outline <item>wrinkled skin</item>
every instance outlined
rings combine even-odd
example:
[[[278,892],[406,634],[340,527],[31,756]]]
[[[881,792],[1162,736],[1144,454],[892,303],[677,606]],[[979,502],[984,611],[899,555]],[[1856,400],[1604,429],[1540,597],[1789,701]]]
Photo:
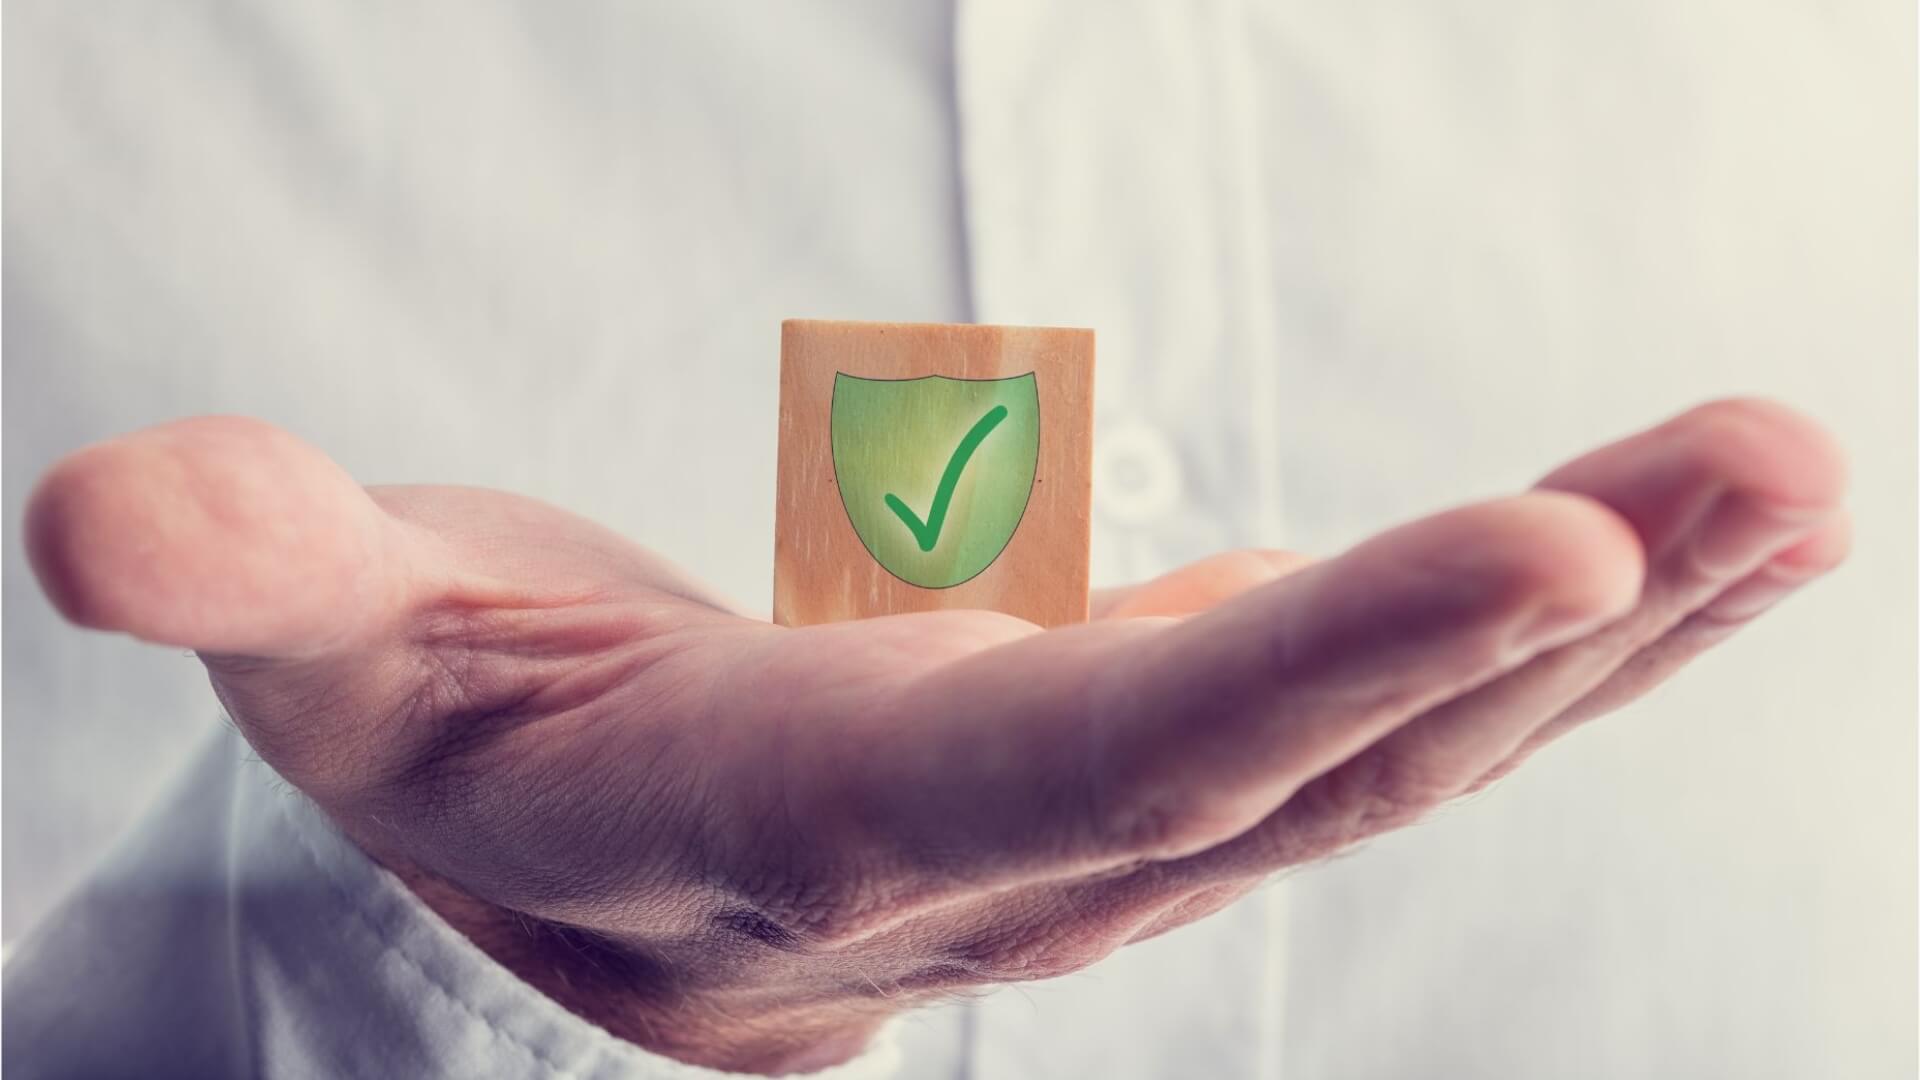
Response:
[[[1119,948],[1212,913],[1275,872],[1330,854],[1486,783],[1577,724],[1628,702],[1844,555],[1843,466],[1831,441],[1806,419],[1764,401],[1710,404],[1560,468],[1529,492],[1416,520],[1322,562],[1279,552],[1225,553],[1137,587],[1099,594],[1092,624],[1050,631],[992,612],[945,612],[788,630],[741,615],[656,556],[589,522],[512,494],[449,487],[361,488],[317,451],[258,421],[217,417],[171,423],[78,451],[47,473],[28,509],[29,552],[48,595],[74,623],[199,651],[230,714],[259,754],[480,947],[571,1008],[645,1046],[701,1064],[766,1072],[817,1067],[851,1056],[889,1014],[955,991],[1076,971]]]

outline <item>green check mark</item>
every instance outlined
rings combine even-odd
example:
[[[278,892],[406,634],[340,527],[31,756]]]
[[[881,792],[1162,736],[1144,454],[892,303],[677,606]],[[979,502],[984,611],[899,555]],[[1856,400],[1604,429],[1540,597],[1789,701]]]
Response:
[[[885,503],[909,529],[922,552],[932,552],[942,532],[955,489],[967,464],[982,442],[1009,415],[1005,405],[995,405],[972,426],[953,452],[938,483],[927,518],[923,521],[896,495],[889,493],[884,496]]]

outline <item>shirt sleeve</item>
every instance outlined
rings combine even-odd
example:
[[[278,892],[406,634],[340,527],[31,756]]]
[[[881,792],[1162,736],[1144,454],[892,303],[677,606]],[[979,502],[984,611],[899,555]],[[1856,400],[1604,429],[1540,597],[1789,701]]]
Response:
[[[514,1077],[586,1080],[708,1080],[741,1075],[693,1066],[644,1051],[569,1012],[487,956],[337,832],[318,810],[253,756],[233,731],[222,730],[176,787],[81,888],[20,942],[5,968],[4,1070],[18,1077],[189,1075],[208,1077]],[[808,1075],[816,1080],[881,1080],[897,1074],[900,1055],[889,1031],[856,1060]]]

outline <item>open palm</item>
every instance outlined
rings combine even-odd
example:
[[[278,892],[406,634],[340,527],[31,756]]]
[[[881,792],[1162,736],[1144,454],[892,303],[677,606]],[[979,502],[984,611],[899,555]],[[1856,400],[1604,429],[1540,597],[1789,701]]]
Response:
[[[199,651],[221,698],[252,745],[349,835],[475,941],[548,993],[620,1034],[685,1059],[729,1068],[798,1069],[848,1057],[889,1013],[948,991],[1075,971],[1123,945],[1206,915],[1278,870],[1328,854],[1487,782],[1572,725],[1629,700],[1845,553],[1839,455],[1819,429],[1776,405],[1740,400],[1710,405],[1573,462],[1527,493],[1423,518],[1319,563],[1283,553],[1232,552],[1097,600],[1094,623],[1050,631],[992,612],[942,612],[788,630],[740,614],[654,555],[584,520],[519,496],[456,487],[361,488],[315,450],[260,422],[215,417],[165,425],[80,451],[49,471],[29,507],[29,550],[48,595],[74,622]]]

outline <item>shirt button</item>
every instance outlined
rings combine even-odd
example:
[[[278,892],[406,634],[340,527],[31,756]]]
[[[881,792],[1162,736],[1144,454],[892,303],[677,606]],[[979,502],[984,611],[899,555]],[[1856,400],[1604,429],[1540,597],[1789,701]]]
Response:
[[[1180,462],[1165,436],[1153,427],[1137,421],[1124,421],[1098,433],[1093,457],[1092,478],[1096,504],[1100,511],[1120,525],[1140,526],[1167,515],[1178,506],[1181,494]]]

